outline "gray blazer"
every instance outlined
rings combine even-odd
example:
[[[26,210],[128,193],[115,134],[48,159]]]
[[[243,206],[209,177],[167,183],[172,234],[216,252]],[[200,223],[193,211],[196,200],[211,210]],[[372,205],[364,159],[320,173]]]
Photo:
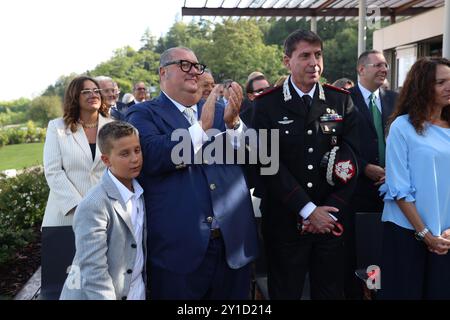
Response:
[[[117,188],[105,170],[100,183],[91,190],[81,202],[76,209],[73,222],[73,229],[75,234],[76,252],[70,272],[64,284],[60,300],[79,300],[92,299],[96,300],[107,299],[125,299],[130,289],[132,273],[126,272],[133,269],[137,255],[132,223],[130,215],[126,211],[126,207]],[[144,264],[146,260],[146,225],[144,212],[144,231],[143,238]],[[144,266],[143,278],[146,282],[145,270]]]

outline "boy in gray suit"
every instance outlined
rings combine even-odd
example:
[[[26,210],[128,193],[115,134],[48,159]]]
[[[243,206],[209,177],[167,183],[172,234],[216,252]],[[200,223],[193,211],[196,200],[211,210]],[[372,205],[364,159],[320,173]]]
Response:
[[[137,129],[130,124],[118,120],[105,125],[99,132],[98,137],[99,148],[102,153],[101,159],[108,168],[105,172],[99,184],[90,191],[78,206],[74,215],[73,228],[75,234],[76,252],[69,274],[65,282],[60,298],[65,300],[82,299],[145,300],[145,269],[146,241],[145,212],[143,197],[143,190],[135,178],[139,175],[142,165],[142,156],[138,133]]]

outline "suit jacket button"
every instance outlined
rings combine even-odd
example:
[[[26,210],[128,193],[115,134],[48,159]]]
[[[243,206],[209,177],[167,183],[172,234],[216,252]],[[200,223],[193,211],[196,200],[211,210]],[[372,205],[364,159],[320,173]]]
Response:
[[[132,272],[131,268],[130,270],[129,268],[127,271],[128,274],[131,274]]]
[[[206,219],[208,223],[212,223],[213,219],[213,217],[209,216],[210,217],[206,217],[208,218]]]
[[[308,135],[312,135],[313,131],[312,133],[312,130],[308,130],[307,133]]]
[[[313,153],[314,149],[313,148],[309,148],[308,151],[308,153]]]
[[[307,185],[308,188],[312,188],[313,186],[314,185],[310,182],[308,182]]]
[[[127,296],[123,296],[122,298],[121,296],[121,300],[127,300]]]
[[[137,248],[137,245],[135,244],[131,244],[132,249],[133,248]]]
[[[216,185],[213,183],[211,184],[210,185],[210,190],[215,190],[216,189]]]
[[[308,170],[312,170],[313,169],[313,165],[309,165],[307,166]]]
[[[289,134],[289,131],[287,130],[286,129],[285,134]]]

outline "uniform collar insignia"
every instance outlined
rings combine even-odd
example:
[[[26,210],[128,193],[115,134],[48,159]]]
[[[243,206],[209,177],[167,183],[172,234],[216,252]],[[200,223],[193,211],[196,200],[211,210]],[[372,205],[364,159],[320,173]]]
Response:
[[[291,100],[292,98],[289,87],[289,83],[291,76],[290,76],[286,78],[283,84],[283,89],[284,101],[286,102]],[[319,90],[319,99],[323,101],[325,101],[325,95],[324,90],[321,84],[319,83],[317,83]]]
[[[290,76],[286,78],[283,84],[283,88],[284,100],[286,102],[291,100],[292,98],[289,88],[289,84]]]
[[[317,83],[319,90],[319,99],[323,101],[325,101],[325,95],[324,90],[321,84],[319,83]]]

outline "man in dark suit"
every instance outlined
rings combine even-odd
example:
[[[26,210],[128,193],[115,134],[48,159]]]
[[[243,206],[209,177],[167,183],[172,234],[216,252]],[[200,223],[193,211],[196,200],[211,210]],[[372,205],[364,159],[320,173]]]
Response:
[[[138,103],[144,102],[147,100],[148,90],[144,82],[142,81],[138,81],[140,82],[135,83],[133,87],[133,94],[134,100],[128,103],[127,106],[128,108]]]
[[[359,164],[361,173],[358,179],[358,186],[354,196],[354,207],[356,211],[369,212],[381,212],[383,208],[383,202],[379,194],[378,189],[384,180],[385,174],[384,166],[385,134],[386,123],[393,110],[397,96],[396,92],[382,89],[389,67],[383,54],[375,50],[363,52],[358,59],[357,68],[359,79],[358,84],[349,90],[353,101],[358,111],[359,140],[360,144]],[[374,118],[373,110],[376,113]]]
[[[241,107],[240,116],[244,123],[250,125],[252,121],[254,110],[254,101],[256,98],[258,96],[268,89],[270,85],[263,73],[255,71],[249,75],[245,86],[246,96]]]
[[[343,256],[342,225],[348,213],[349,201],[356,185],[357,165],[354,153],[357,147],[357,131],[356,116],[350,96],[347,91],[327,85],[322,86],[319,82],[323,69],[322,41],[314,32],[298,30],[288,36],[284,45],[284,63],[291,74],[285,81],[283,85],[263,94],[255,100],[254,129],[269,129],[270,133],[279,131],[279,171],[274,175],[262,176],[265,188],[261,203],[262,221],[262,228],[268,263],[268,276],[269,294],[271,299],[301,299],[306,272],[310,271],[311,299],[343,299]]]
[[[226,127],[234,134],[239,134],[243,129],[243,124],[239,119],[239,109],[242,99],[242,90],[236,82],[231,83],[229,103],[226,109],[216,104],[218,88],[213,89],[204,105],[197,104],[201,97],[198,88],[198,78],[204,71],[205,66],[198,63],[197,57],[190,49],[177,47],[166,50],[161,56],[159,69],[161,93],[157,98],[134,106],[128,110],[127,118],[139,131],[144,161],[144,165],[140,180],[145,192],[145,200],[148,225],[149,279],[150,295],[152,299],[249,299],[251,262],[255,259],[258,251],[256,227],[250,195],[240,166],[232,164],[220,164],[208,162],[178,162],[173,160],[173,149],[180,143],[179,138],[173,138],[178,132],[187,135],[192,150],[183,150],[183,156],[201,152],[208,146],[208,130],[213,128],[225,133]],[[214,139],[227,138],[231,132],[218,135]]]
[[[109,115],[115,120],[124,120],[124,114],[121,110],[124,104],[122,103],[118,104],[116,96],[115,82],[110,77],[104,76],[99,76],[95,78],[99,84],[100,90],[101,88],[101,93],[108,107]]]
[[[359,77],[357,85],[349,89],[354,104],[358,115],[359,140],[360,150],[358,161],[360,172],[355,192],[352,201],[352,211],[357,212],[382,212],[383,206],[383,201],[379,194],[378,189],[385,179],[384,159],[385,145],[385,133],[386,123],[393,110],[397,96],[396,92],[383,89],[389,67],[383,54],[375,50],[362,52],[357,62],[357,70]],[[356,268],[355,214],[352,214],[348,220],[346,238],[346,276],[345,285],[346,297],[352,299],[360,299],[362,294],[360,281],[354,277],[354,272]]]

